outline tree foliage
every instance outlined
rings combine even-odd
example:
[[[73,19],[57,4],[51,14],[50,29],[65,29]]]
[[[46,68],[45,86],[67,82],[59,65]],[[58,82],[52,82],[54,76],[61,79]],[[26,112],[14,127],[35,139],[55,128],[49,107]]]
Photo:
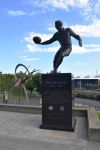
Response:
[[[0,74],[0,92],[2,93],[4,91],[9,91],[14,84],[15,82],[15,76],[12,74]]]
[[[10,90],[14,87],[15,81],[15,75],[13,74],[0,74],[0,93],[2,93],[4,91],[9,91],[7,92],[12,91]],[[36,74],[32,76],[32,80],[29,80],[26,84],[26,89],[32,93],[32,91],[34,91],[35,89],[35,91],[40,93],[41,81],[41,73],[36,73]],[[16,90],[18,90],[17,88]]]
[[[37,74],[33,75],[32,80],[29,80],[26,85],[27,90],[31,92],[32,94],[32,91],[36,91],[36,92],[40,93],[41,89],[41,73],[35,73]]]

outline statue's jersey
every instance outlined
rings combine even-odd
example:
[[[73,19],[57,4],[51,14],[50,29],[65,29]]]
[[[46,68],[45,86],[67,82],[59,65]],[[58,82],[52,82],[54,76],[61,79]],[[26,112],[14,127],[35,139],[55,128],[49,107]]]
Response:
[[[64,28],[60,30],[55,33],[51,39],[41,43],[44,44],[50,44],[56,41],[60,41],[59,42],[61,46],[61,47],[65,48],[69,48],[72,49],[71,36],[75,38],[80,41],[81,41],[81,40],[80,36],[75,33],[72,29],[68,28]]]

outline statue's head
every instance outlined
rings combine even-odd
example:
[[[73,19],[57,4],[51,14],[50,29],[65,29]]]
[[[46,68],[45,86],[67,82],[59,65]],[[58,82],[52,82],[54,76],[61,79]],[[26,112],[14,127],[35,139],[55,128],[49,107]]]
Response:
[[[61,30],[63,27],[63,22],[61,20],[57,20],[56,22],[55,20],[55,27],[57,30]]]

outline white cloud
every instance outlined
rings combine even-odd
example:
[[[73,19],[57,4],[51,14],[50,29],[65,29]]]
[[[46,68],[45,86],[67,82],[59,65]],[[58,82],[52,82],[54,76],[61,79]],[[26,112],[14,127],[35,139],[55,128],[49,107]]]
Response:
[[[35,45],[27,44],[25,49],[29,52],[34,52],[32,53],[37,52],[45,52],[43,53],[52,52],[56,52],[58,48],[59,50],[59,47],[51,47],[47,48],[43,47],[40,45]]]
[[[20,10],[14,11],[16,10],[10,10],[6,12],[8,13],[7,14],[11,16],[22,16],[27,15],[27,12],[25,12]]]
[[[64,26],[65,28],[70,27],[72,29],[78,34],[85,37],[98,37],[99,39],[100,35],[100,19],[95,19],[92,21],[93,22],[88,25],[78,25],[80,24],[72,25],[70,26],[66,25],[66,22],[64,23],[65,25]],[[55,27],[49,27],[48,30],[53,33],[57,31],[56,30]]]
[[[21,56],[21,59],[25,61],[37,61],[41,59],[37,58],[27,56],[23,55],[25,56]]]
[[[77,25],[79,24],[70,26],[70,28],[74,30],[75,32],[81,36],[88,37],[96,37],[100,38],[100,20],[99,19],[94,21],[89,25]],[[53,34],[44,34],[38,33],[32,32],[34,33],[29,33],[24,39],[24,41],[29,43],[33,44],[33,37],[35,36],[39,36],[42,40],[43,41],[50,39],[53,35]],[[55,28],[48,28],[48,30],[53,32],[54,33],[56,32]],[[66,26],[65,27],[66,29]]]
[[[43,1],[39,0],[29,0],[28,3],[30,3],[30,4],[35,6],[36,7],[40,7],[46,9],[54,8],[54,9],[58,8],[63,9],[68,11],[70,9],[68,8],[72,6],[73,7],[78,7],[83,8],[81,7],[86,7],[88,3],[88,0],[69,0],[71,1],[67,0],[41,0]]]
[[[24,41],[28,42],[29,43],[33,43],[33,37],[38,36],[43,40],[41,41],[44,41],[50,39],[52,36],[52,34],[45,34],[37,33],[31,32],[33,33],[29,33],[24,39]]]
[[[83,54],[87,52],[85,48],[83,47],[81,47],[74,45],[72,47],[72,54]]]
[[[41,37],[42,41],[43,41],[47,40],[51,38],[53,34],[43,34],[32,32],[34,33],[29,33],[24,39],[25,42],[27,42],[25,49],[30,52],[55,52],[59,49],[59,45],[57,46],[48,45],[50,46],[48,47],[47,45],[46,47],[42,45],[34,44],[34,42],[32,40],[34,36],[38,36]],[[89,37],[96,37],[100,38],[100,20],[95,20],[94,22],[89,25],[78,25],[70,26],[70,28],[71,28],[78,34],[82,36]],[[73,45],[73,49],[72,54],[80,54],[96,52],[100,52],[100,47],[99,43],[98,45],[89,44],[91,45],[83,45],[83,47],[79,47],[77,44],[77,46]]]
[[[57,31],[56,30],[55,27],[49,27],[48,30],[49,31],[53,33]]]
[[[79,47],[78,45],[73,45],[72,48],[72,54],[79,54],[77,55],[82,54],[91,53],[100,52],[100,45],[93,45],[89,44],[91,45],[83,45],[83,47]],[[47,47],[45,49],[44,45],[43,47],[39,45],[33,45],[35,44],[31,45],[33,44],[28,44],[27,46],[26,44],[26,49],[28,52],[32,52],[32,53],[36,52],[43,53],[56,53],[59,48],[59,46]]]
[[[37,7],[47,9],[54,8],[54,9],[58,8],[63,9],[68,11],[70,7],[75,7],[75,8],[77,7],[82,9],[82,7],[87,14],[92,12],[93,10],[96,14],[96,12],[100,13],[99,9],[100,7],[100,0],[29,0],[26,2],[34,6],[35,7]]]
[[[35,44],[32,40],[32,39],[34,36],[38,36],[42,38],[42,42],[43,41],[50,39],[52,36],[52,34],[47,34],[33,33],[29,33],[24,39],[25,42],[27,42],[26,45],[25,49],[26,51],[34,53],[35,52],[47,53],[50,52],[48,53],[52,52],[56,53],[57,49],[58,50],[60,46],[58,43],[58,46],[52,46],[52,44],[48,46],[44,47],[46,46]],[[80,25],[72,26],[72,27],[76,32],[76,33],[80,32],[78,33],[82,35],[82,36],[95,37],[100,37],[100,32],[99,28],[100,20],[98,20],[89,26],[81,26],[83,25],[79,26]],[[72,54],[83,54],[87,53],[100,52],[100,47],[99,43],[98,45],[89,44],[91,45],[83,45],[83,47],[79,47],[77,44],[77,46],[75,45],[71,46],[73,47]],[[95,30],[95,34],[94,32]]]
[[[25,49],[30,52],[43,52],[43,49],[39,46],[35,45],[27,44]]]
[[[83,13],[88,20],[92,20],[93,22],[94,18],[96,19],[100,17],[100,0],[92,0],[94,1],[89,0],[87,6],[84,10]]]
[[[73,54],[80,54],[91,53],[100,52],[100,45],[95,45],[91,44],[93,45],[89,44],[91,45],[83,45],[83,47],[81,47],[73,45],[72,55]]]
[[[46,10],[53,11],[57,9],[61,9],[66,11],[70,11],[71,9],[69,8],[75,8],[75,9],[77,8],[79,12],[79,14],[80,12],[83,17],[84,15],[87,20],[88,18],[88,21],[94,20],[94,18],[96,19],[100,17],[100,0],[27,0],[27,3],[36,8],[39,8],[39,11],[44,12],[48,11]]]
[[[90,37],[100,37],[100,20],[95,20],[91,23],[93,24],[87,25],[76,25],[70,26],[75,32],[80,34],[81,36]]]

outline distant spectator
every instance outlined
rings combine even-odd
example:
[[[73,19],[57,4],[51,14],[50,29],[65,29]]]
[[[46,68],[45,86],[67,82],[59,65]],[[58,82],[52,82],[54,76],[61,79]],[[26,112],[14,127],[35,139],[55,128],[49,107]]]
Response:
[[[7,104],[8,98],[8,92],[6,91],[4,91],[3,96],[3,103],[6,104]]]

